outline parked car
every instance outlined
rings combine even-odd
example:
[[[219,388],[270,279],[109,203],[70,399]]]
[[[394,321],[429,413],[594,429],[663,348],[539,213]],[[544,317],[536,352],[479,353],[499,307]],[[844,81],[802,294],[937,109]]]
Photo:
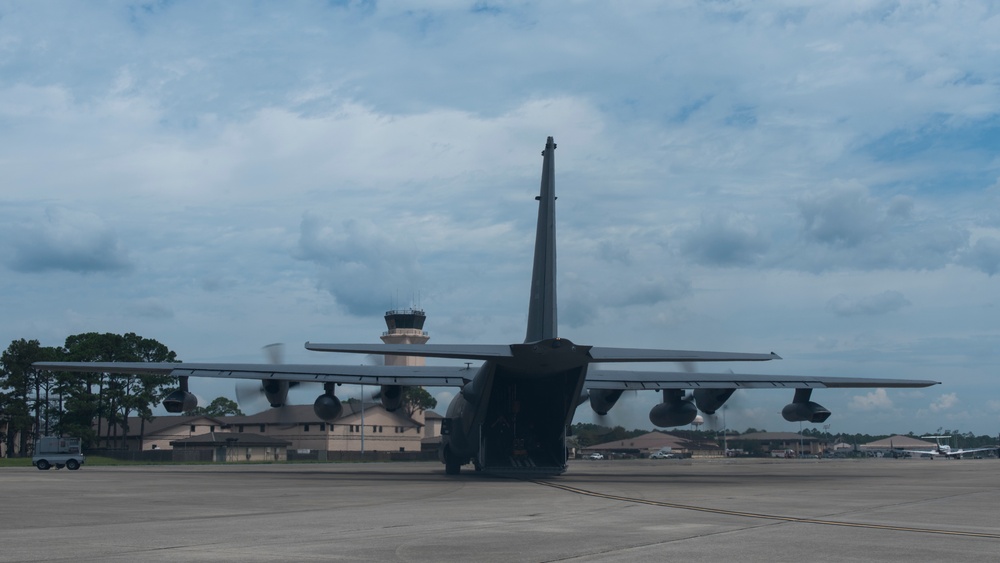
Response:
[[[594,452],[596,453],[589,454],[588,459],[595,460],[603,460],[604,458],[603,454]]]
[[[676,456],[672,453],[660,451],[653,453],[650,457],[650,459],[674,459]]]

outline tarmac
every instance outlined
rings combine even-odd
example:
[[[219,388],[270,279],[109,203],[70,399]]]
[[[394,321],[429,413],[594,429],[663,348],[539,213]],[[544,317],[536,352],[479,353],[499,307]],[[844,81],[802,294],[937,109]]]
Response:
[[[80,471],[0,468],[0,561],[540,561],[859,561],[996,561],[1000,552],[1000,460],[972,460],[781,460],[684,460],[573,461],[563,477],[524,481],[483,476],[471,471],[449,478],[438,463],[388,463],[83,467]]]

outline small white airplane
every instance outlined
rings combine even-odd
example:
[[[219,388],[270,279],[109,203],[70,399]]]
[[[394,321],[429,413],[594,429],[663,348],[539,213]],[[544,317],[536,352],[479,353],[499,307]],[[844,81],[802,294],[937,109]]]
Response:
[[[913,454],[927,455],[932,459],[936,456],[942,456],[948,459],[961,459],[963,455],[983,451],[997,450],[998,446],[969,449],[952,450],[949,445],[941,444],[941,439],[950,439],[952,436],[943,435],[939,436],[922,436],[923,439],[935,439],[937,446],[934,450],[901,450]]]

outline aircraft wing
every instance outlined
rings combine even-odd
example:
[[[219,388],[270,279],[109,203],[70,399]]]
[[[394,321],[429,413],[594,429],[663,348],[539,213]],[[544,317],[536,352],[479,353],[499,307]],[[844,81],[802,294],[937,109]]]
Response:
[[[282,364],[171,363],[167,362],[35,362],[33,367],[50,371],[166,375],[177,377],[185,376],[242,379],[266,379],[309,382],[376,385],[439,386],[460,387],[471,380],[476,371],[467,367],[447,366],[397,366]]]
[[[980,448],[957,450],[949,452],[949,455],[962,455],[976,452],[985,451],[993,451],[999,449],[996,447],[983,447],[985,448]]]
[[[515,357],[514,349],[525,345],[453,344],[330,344],[307,342],[304,348],[314,351],[382,355],[396,355],[420,357],[432,357],[486,361]],[[777,354],[741,353],[651,349],[600,347],[582,346],[589,354],[587,361],[604,363],[617,362],[705,362],[728,361],[767,361],[781,358]]]
[[[756,388],[904,388],[926,387],[940,383],[932,380],[912,380],[869,378],[856,378],[786,375],[741,374],[729,373],[703,373],[590,369],[587,373],[585,387],[589,389],[612,389],[639,390],[643,389]]]

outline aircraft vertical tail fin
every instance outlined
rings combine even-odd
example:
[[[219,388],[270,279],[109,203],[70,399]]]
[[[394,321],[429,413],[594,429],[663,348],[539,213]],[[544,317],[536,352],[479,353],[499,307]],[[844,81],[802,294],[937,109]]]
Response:
[[[539,200],[539,207],[528,317],[528,323],[525,342],[532,342],[557,337],[556,271],[555,212],[554,174],[554,152],[557,146],[551,135],[547,140],[543,154],[543,164]]]

